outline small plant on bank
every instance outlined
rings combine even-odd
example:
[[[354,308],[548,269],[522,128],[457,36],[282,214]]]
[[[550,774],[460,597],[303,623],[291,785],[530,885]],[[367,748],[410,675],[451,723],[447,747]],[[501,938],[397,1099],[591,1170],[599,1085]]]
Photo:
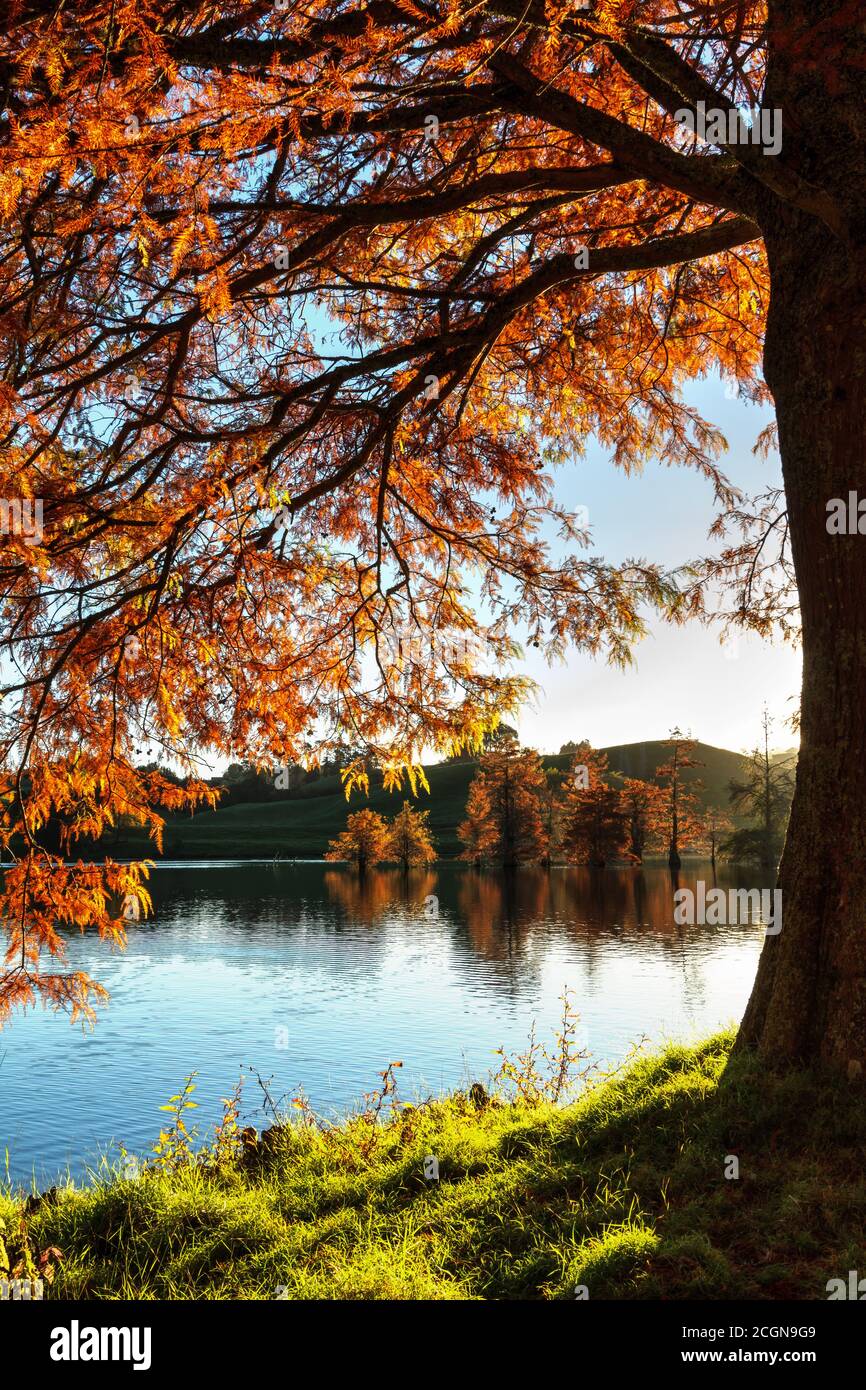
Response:
[[[578,1065],[588,1060],[590,1054],[578,1045],[577,1034],[579,1015],[573,1008],[570,997],[572,992],[566,988],[561,996],[562,1014],[553,1049],[549,1051],[536,1037],[533,1022],[527,1049],[512,1059],[502,1047],[496,1050],[501,1062],[492,1082],[494,1093],[505,1090],[507,1098],[534,1107],[544,1103],[560,1104],[580,1081],[585,1085],[594,1068],[589,1064],[578,1072]]]
[[[195,1088],[193,1079],[197,1072],[189,1074],[181,1091],[170,1098],[169,1102],[158,1108],[173,1115],[173,1124],[161,1130],[153,1149],[154,1158],[151,1166],[157,1169],[171,1171],[196,1161],[192,1145],[197,1133],[196,1129],[189,1130],[184,1119],[186,1112],[198,1106],[190,1097]]]

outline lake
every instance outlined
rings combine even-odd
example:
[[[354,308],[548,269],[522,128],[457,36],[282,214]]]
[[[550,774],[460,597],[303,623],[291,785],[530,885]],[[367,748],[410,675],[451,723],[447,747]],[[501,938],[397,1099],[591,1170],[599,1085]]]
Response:
[[[552,1043],[566,987],[580,1016],[579,1038],[600,1062],[618,1061],[640,1040],[695,1039],[739,1017],[749,994],[764,934],[759,922],[719,927],[674,925],[673,888],[713,882],[710,865],[689,865],[675,879],[666,868],[521,870],[510,876],[446,863],[402,877],[397,870],[372,871],[362,883],[348,868],[318,863],[243,862],[161,865],[151,873],[154,918],[130,926],[127,951],[114,953],[92,936],[69,937],[68,968],[86,970],[108,988],[111,997],[90,1032],[40,1009],[17,1016],[0,1034],[0,1138],[13,1180],[43,1186],[69,1171],[76,1178],[121,1140],[132,1153],[146,1154],[167,1117],[158,1108],[197,1070],[194,1120],[206,1131],[244,1068],[243,1114],[246,1124],[265,1125],[261,1091],[250,1069],[260,1074],[274,1100],[291,1099],[301,1085],[316,1111],[333,1119],[373,1088],[388,1062],[400,1060],[399,1094],[408,1101],[486,1077],[497,1065],[496,1048],[523,1051],[534,1021],[540,1040]],[[718,871],[718,886],[769,887],[773,880],[750,870],[725,868]]]

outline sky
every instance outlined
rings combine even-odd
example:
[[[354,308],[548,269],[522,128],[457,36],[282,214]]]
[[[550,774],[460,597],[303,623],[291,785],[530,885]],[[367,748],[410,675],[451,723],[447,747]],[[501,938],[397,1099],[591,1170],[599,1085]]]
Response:
[[[564,665],[549,667],[540,653],[531,648],[515,668],[531,676],[543,689],[516,722],[522,744],[551,752],[570,740],[588,739],[595,747],[666,737],[675,725],[705,743],[738,751],[753,748],[759,740],[762,707],[766,703],[774,721],[770,743],[777,749],[795,747],[799,738],[787,722],[797,709],[800,684],[800,653],[790,646],[741,635],[728,650],[721,645],[719,631],[693,623],[677,628],[652,619],[648,636],[634,649],[634,666],[623,672],[587,655],[571,651]],[[591,443],[585,457],[557,472],[557,496],[567,508],[588,508],[593,552],[611,563],[638,557],[672,567],[708,553],[707,533],[716,513],[712,485],[694,470],[648,464],[641,476],[627,476],[612,465],[602,447]],[[715,378],[694,384],[685,394],[727,437],[730,449],[718,462],[729,479],[751,496],[781,482],[778,456],[763,460],[751,453],[758,435],[772,417],[769,411],[726,396],[722,382]]]
[[[797,710],[801,667],[799,651],[788,645],[742,634],[723,647],[720,629],[692,622],[678,628],[649,615],[648,636],[634,648],[632,667],[623,670],[572,648],[563,663],[549,666],[541,652],[530,647],[512,669],[533,679],[539,688],[533,700],[513,719],[522,746],[555,753],[566,742],[586,739],[596,748],[668,737],[674,726],[703,743],[736,751],[750,751],[760,742],[762,709],[766,703],[772,719],[771,750],[791,749],[800,741],[788,722]],[[628,476],[610,462],[608,453],[595,441],[589,441],[585,456],[554,471],[556,501],[570,511],[586,508],[591,539],[588,553],[614,564],[640,558],[671,569],[709,553],[719,545],[708,540],[708,531],[717,513],[712,484],[693,469],[647,463],[642,473]],[[728,438],[729,450],[717,461],[723,473],[749,497],[781,484],[780,460],[773,453],[765,460],[753,453],[757,438],[772,418],[771,411],[731,397],[718,377],[691,383],[683,396]],[[424,761],[438,761],[441,756],[428,749]],[[221,773],[226,764],[217,762],[211,771]],[[559,540],[552,547],[552,558],[558,558]]]

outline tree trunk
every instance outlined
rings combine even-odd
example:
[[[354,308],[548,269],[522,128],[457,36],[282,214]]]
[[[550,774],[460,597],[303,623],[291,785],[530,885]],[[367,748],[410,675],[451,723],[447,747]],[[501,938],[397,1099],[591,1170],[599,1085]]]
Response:
[[[771,806],[771,773],[769,749],[769,721],[765,714],[764,731],[764,785],[763,789],[764,799],[764,845],[761,863],[762,867],[770,868],[774,867],[773,839],[773,830]]]
[[[517,867],[516,846],[516,828],[514,822],[510,772],[511,766],[506,753],[503,786],[504,810],[503,835],[503,867],[509,871]]]
[[[668,862],[671,869],[677,869],[681,868],[681,858],[678,848],[678,819],[676,811],[674,809],[672,821],[672,829],[669,850]]]
[[[866,261],[862,220],[848,249],[804,214],[780,212],[777,204],[764,226],[773,286],[765,349],[765,374],[776,403],[792,550],[802,609],[804,659],[801,713],[801,743],[794,799],[778,880],[782,893],[782,932],[767,938],[736,1046],[756,1050],[773,1066],[819,1061],[857,1077],[866,1065],[866,594],[866,535],[831,535],[827,529],[827,503],[857,489],[866,498]],[[824,143],[827,162],[844,158],[851,202],[865,194],[866,151],[847,142],[846,91],[822,111],[820,83],[808,88],[776,74],[777,97],[798,99],[796,130],[805,133],[805,176],[809,177],[812,140]]]
[[[679,746],[677,742],[674,748],[672,780],[671,813],[672,811],[671,832],[668,861],[670,869],[677,870],[681,869],[681,860],[678,844],[678,783],[679,767],[678,762]],[[678,735],[680,730],[673,731]]]

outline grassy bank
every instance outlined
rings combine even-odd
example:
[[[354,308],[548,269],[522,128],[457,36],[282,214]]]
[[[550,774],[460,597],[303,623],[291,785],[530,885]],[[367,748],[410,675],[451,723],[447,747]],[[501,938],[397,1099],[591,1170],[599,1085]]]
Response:
[[[639,1060],[568,1107],[496,1103],[484,1095],[456,1095],[427,1107],[401,1110],[379,1127],[361,1116],[325,1134],[300,1122],[274,1131],[230,1158],[230,1135],[222,1158],[61,1192],[28,1212],[8,1194],[0,1202],[10,1254],[22,1252],[21,1217],[33,1259],[52,1245],[63,1253],[49,1297],[90,1298],[574,1299],[576,1286],[585,1285],[591,1298],[826,1298],[826,1280],[866,1268],[866,1185],[861,1168],[866,1132],[866,1094],[852,1085],[828,1089],[814,1073],[775,1079],[753,1059],[728,1060],[731,1037],[723,1034],[693,1048],[677,1047]],[[424,1158],[438,1157],[440,1181],[425,1181]],[[738,1156],[740,1179],[725,1180],[726,1155]]]

